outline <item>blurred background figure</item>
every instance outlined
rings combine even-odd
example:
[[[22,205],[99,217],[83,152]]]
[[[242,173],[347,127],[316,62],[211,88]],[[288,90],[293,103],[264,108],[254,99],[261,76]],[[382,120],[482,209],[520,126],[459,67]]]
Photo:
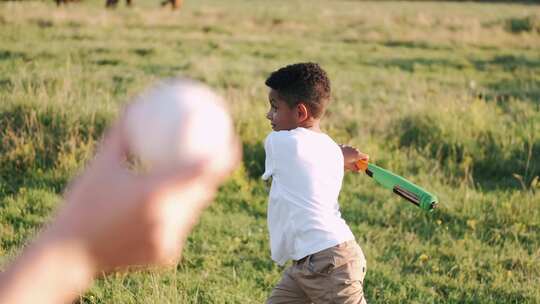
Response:
[[[174,10],[182,8],[183,0],[165,0],[161,2],[162,7],[163,6],[170,4],[172,9]],[[118,4],[119,0],[106,0],[106,7],[111,8],[115,8]],[[126,4],[127,6],[131,6],[132,4],[132,0],[126,0]],[[66,0],[56,0],[59,1],[68,1]]]
[[[77,2],[81,0],[55,0],[55,1],[57,5],[57,6],[66,5],[71,2]]]
[[[162,6],[166,6],[170,4],[171,8],[175,10],[182,8],[183,0],[163,0],[161,3]],[[105,4],[107,8],[116,8],[119,2],[119,0],[106,0]],[[66,5],[71,2],[78,2],[81,0],[55,0],[55,1],[58,7],[59,6]],[[133,3],[132,0],[126,0],[126,6],[132,6]]]

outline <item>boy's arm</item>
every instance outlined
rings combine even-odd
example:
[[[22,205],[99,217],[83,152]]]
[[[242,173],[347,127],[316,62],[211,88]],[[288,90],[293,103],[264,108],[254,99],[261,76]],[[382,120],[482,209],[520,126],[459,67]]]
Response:
[[[369,160],[369,155],[359,151],[359,150],[354,147],[346,145],[339,145],[343,154],[344,160],[344,166],[345,170],[351,171],[354,172],[358,172],[361,170],[356,166],[356,162],[360,160]]]
[[[262,180],[267,180],[273,175],[274,171],[274,165],[272,143],[272,134],[273,133],[269,134],[265,140],[264,144],[265,152],[265,170],[262,176]]]

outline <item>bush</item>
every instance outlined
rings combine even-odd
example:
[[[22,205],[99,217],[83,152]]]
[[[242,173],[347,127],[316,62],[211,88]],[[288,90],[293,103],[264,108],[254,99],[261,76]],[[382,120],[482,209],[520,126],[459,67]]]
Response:
[[[540,33],[540,18],[533,16],[529,16],[521,18],[511,18],[506,20],[505,25],[505,29],[511,33],[534,32]]]
[[[520,187],[532,185],[534,178],[540,175],[540,137],[527,133],[527,126],[518,126],[512,123],[512,119],[497,109],[494,105],[478,100],[464,107],[458,106],[447,111],[435,112],[422,111],[408,115],[397,121],[389,138],[396,137],[398,148],[409,148],[414,149],[429,158],[436,158],[452,180],[475,183],[488,187]]]
[[[17,192],[18,187],[27,186],[51,187],[59,193],[69,178],[91,154],[95,143],[103,131],[108,120],[107,115],[99,114],[86,117],[82,117],[74,111],[58,107],[39,107],[38,104],[25,103],[16,105],[8,106],[0,111],[0,184],[4,185],[0,189],[3,194],[11,194]]]

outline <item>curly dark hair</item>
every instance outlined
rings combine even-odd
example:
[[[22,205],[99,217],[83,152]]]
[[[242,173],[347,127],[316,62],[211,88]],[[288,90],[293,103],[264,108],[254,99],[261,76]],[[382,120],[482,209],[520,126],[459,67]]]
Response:
[[[326,107],[330,100],[330,92],[331,94],[330,83],[327,74],[317,63],[308,62],[306,63],[298,63],[289,65],[272,72],[270,76],[266,79],[265,84],[269,87],[277,91],[279,95],[291,108],[300,103],[305,103],[314,118],[319,118],[323,114]]]

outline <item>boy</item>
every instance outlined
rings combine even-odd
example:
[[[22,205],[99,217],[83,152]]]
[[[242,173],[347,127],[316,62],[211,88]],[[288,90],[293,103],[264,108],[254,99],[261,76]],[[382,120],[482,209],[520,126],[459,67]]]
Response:
[[[360,159],[368,159],[366,155],[351,147],[340,147],[327,135],[321,132],[319,122],[330,99],[330,82],[325,71],[316,63],[299,63],[284,67],[272,73],[265,83],[270,89],[269,95],[270,109],[266,117],[270,120],[273,130],[265,140],[266,161],[263,179],[272,178],[268,210],[268,223],[272,259],[281,265],[293,259],[292,266],[286,269],[280,281],[274,288],[267,303],[365,303],[363,292],[363,282],[366,270],[365,258],[350,229],[340,215],[338,199],[345,167],[354,170],[354,163]]]

